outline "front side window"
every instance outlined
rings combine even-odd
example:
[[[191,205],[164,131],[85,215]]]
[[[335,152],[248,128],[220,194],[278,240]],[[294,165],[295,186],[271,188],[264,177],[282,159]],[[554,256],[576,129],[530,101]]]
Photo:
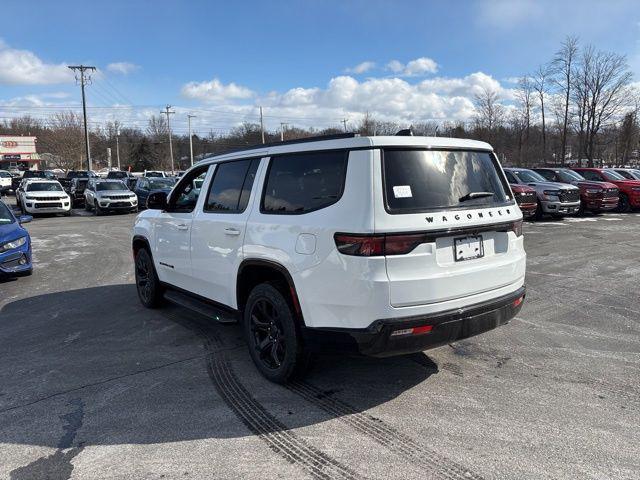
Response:
[[[589,180],[598,181],[602,181],[602,179],[598,173],[594,171],[589,170],[585,170],[580,172],[585,179]]]
[[[27,191],[31,192],[54,191],[62,191],[62,187],[56,183],[32,182],[27,185]]]
[[[188,176],[183,177],[171,194],[168,209],[170,211],[187,213],[193,211],[197,203],[200,194],[200,190],[208,171],[209,165],[205,165],[191,171]]]
[[[275,214],[301,214],[324,208],[337,202],[341,197],[346,176],[348,152],[344,151],[300,153],[272,158],[265,186],[261,207],[262,213]]]
[[[522,182],[528,183],[529,182],[546,182],[547,180],[542,176],[536,172],[530,170],[525,169],[514,172],[518,179]]]
[[[586,179],[583,176],[578,173],[571,170],[560,170],[559,174],[561,179],[565,182],[571,183],[573,181],[581,181]]]
[[[204,210],[208,212],[239,213],[245,210],[259,163],[259,159],[222,163],[217,166],[205,204]]]
[[[550,181],[554,181],[555,179],[555,173],[549,170],[536,170],[536,173],[540,174],[542,176],[546,179]]]
[[[606,180],[618,181],[625,180],[625,177],[614,171],[611,171],[605,170],[602,172]]]
[[[509,171],[505,171],[505,173],[507,180],[510,184],[518,184],[519,182],[517,178]]]
[[[386,149],[383,153],[383,168],[386,209],[391,213],[416,212],[440,209],[490,207],[504,204],[509,201],[508,188],[501,178],[497,163],[490,152]]]

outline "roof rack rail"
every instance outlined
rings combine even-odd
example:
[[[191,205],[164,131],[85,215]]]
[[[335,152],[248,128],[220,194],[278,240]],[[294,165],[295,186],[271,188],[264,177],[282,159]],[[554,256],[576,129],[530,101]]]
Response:
[[[322,135],[307,137],[284,141],[279,141],[253,145],[230,150],[219,153],[214,153],[210,156],[216,156],[234,153],[277,146],[288,145],[311,142],[332,140],[359,137],[359,133],[349,132],[351,133],[334,134]]]

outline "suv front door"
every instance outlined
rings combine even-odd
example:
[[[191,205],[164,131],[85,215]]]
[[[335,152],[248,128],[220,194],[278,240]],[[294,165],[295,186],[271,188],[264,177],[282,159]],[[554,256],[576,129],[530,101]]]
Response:
[[[189,172],[179,183],[169,196],[166,209],[160,213],[156,219],[154,234],[154,243],[155,247],[154,258],[159,279],[162,281],[189,291],[194,291],[195,285],[191,273],[190,243],[191,229],[194,214],[200,195],[200,190],[210,165],[204,165]]]
[[[195,292],[204,297],[231,307],[235,307],[235,279],[239,266],[243,259],[243,244],[246,226],[253,202],[252,188],[260,162],[259,158],[229,161],[217,164],[208,188],[204,202],[199,207],[194,219],[191,238],[191,246],[192,274],[195,280]]]

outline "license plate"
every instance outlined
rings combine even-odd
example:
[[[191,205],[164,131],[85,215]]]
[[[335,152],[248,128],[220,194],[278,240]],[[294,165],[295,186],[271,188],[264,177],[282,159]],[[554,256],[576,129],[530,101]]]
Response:
[[[475,259],[483,257],[484,255],[483,241],[482,236],[468,236],[466,237],[454,239],[454,257],[455,261],[462,261]]]

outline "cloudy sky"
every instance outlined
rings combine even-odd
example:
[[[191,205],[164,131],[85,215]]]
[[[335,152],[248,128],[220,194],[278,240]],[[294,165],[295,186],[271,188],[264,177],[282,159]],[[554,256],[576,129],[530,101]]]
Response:
[[[242,121],[257,121],[258,106],[263,106],[267,128],[277,129],[282,121],[291,125],[323,127],[340,125],[343,118],[355,123],[367,110],[379,118],[404,123],[431,120],[466,120],[473,114],[473,95],[485,87],[498,91],[508,103],[514,78],[527,73],[549,59],[567,34],[579,35],[581,41],[626,55],[638,81],[640,77],[640,11],[637,0],[581,1],[522,0],[446,1],[323,0],[215,2],[211,1],[113,0],[109,2],[2,0],[3,27],[0,31],[0,119],[26,114],[45,119],[53,111],[79,108],[79,89],[66,65],[84,63],[99,68],[87,90],[91,125],[96,126],[109,119],[119,119],[124,125],[145,127],[148,116],[157,113],[166,104],[172,104],[176,113],[172,118],[177,134],[186,132],[186,113],[195,114],[194,130],[205,135],[210,129],[221,134]]]

